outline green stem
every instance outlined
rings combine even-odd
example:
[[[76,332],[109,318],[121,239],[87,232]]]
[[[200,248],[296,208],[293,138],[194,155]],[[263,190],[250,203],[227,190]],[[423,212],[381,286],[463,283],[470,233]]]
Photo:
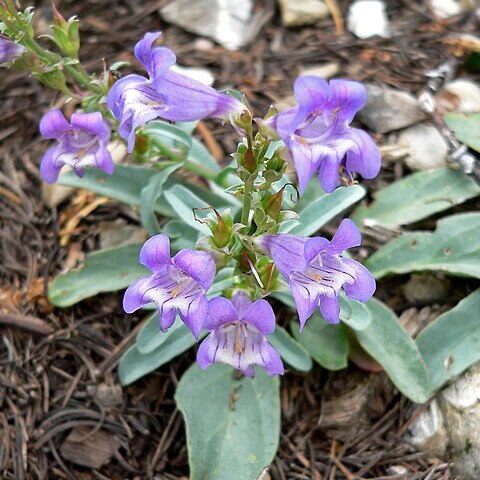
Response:
[[[254,180],[253,174],[249,179],[245,181],[244,188],[244,197],[241,218],[241,223],[246,226],[248,226],[248,222],[251,204],[251,191],[253,186]]]
[[[218,173],[205,166],[187,159],[183,161],[183,166],[185,170],[189,171],[198,175],[206,179],[207,180],[216,181]]]

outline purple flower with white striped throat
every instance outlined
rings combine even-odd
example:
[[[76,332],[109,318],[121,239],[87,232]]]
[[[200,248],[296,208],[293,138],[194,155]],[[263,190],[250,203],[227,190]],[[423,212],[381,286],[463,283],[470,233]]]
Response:
[[[360,233],[354,223],[348,219],[343,220],[331,242],[322,237],[311,238],[289,235],[262,235],[257,241],[261,247],[269,253],[282,276],[288,281],[295,301],[302,330],[308,319],[318,306],[324,319],[331,323],[339,323],[340,308],[338,297],[342,288],[347,296],[358,301],[365,302],[371,298],[375,290],[375,281],[372,275],[363,265],[356,261],[342,256],[343,251],[361,244]]]
[[[251,379],[254,375],[254,364],[261,366],[272,376],[284,373],[283,363],[278,353],[265,337],[275,331],[275,317],[271,305],[265,300],[257,300],[252,302],[246,292],[238,290],[234,294],[231,301],[223,297],[218,297],[209,301],[207,317],[204,324],[204,328],[211,332],[200,346],[197,355],[197,362],[202,370],[214,363],[226,363],[241,371]]]
[[[204,84],[170,69],[176,62],[176,57],[171,49],[164,47],[153,47],[154,42],[161,36],[161,32],[147,33],[136,45],[134,51],[135,55],[147,72],[148,78],[136,74],[128,75],[115,83],[110,90],[107,97],[107,102],[116,119],[120,122],[118,130],[120,136],[128,141],[128,152],[132,151],[135,144],[135,130],[139,127],[156,118],[160,118],[171,121],[184,122],[194,121],[209,117],[225,119],[233,118],[242,113],[245,108],[241,102],[230,96],[223,94]]]
[[[317,172],[321,186],[327,192],[332,192],[338,186],[340,177],[339,172],[346,177],[348,184],[353,180],[353,173],[357,172],[364,178],[374,178],[379,172],[381,160],[379,151],[373,140],[364,130],[349,127],[357,111],[363,107],[366,101],[366,91],[362,84],[354,81],[335,79],[327,83],[324,79],[314,76],[301,76],[295,81],[294,92],[298,105],[279,113],[265,121],[265,125],[276,132],[291,152],[296,169],[301,193],[304,191],[310,178]]]
[[[9,63],[15,60],[21,56],[26,49],[20,44],[11,41],[1,36],[0,37],[0,65],[2,64]]]
[[[109,124],[103,118],[100,112],[88,113],[73,113],[69,124],[60,110],[51,110],[40,121],[40,132],[47,139],[56,139],[58,144],[48,149],[42,159],[40,168],[41,176],[47,183],[55,183],[62,168],[66,165],[70,166],[79,177],[83,176],[86,167],[96,167],[111,175],[114,170],[114,164],[110,153],[107,148],[111,133]]]
[[[124,294],[123,307],[127,313],[131,313],[153,301],[157,306],[159,311],[159,325],[161,330],[165,332],[173,325],[177,312],[185,324],[192,332],[197,341],[207,313],[208,303],[206,293],[211,286],[215,276],[216,269],[214,261],[208,253],[191,250],[181,250],[172,259],[170,255],[170,240],[165,234],[158,234],[148,240],[143,246],[140,252],[140,263],[152,271],[152,275],[140,278],[130,285]]]

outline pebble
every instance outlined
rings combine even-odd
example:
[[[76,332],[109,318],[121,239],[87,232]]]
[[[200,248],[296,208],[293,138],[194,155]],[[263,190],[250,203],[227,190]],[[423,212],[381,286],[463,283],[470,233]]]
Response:
[[[358,0],[351,4],[348,12],[347,23],[347,29],[359,38],[364,39],[375,36],[390,37],[388,19],[386,12],[385,5],[382,0]]]
[[[449,291],[449,285],[448,281],[431,274],[412,274],[412,275],[408,282],[403,286],[404,294],[409,304],[416,306],[421,306],[430,305],[434,303],[440,303],[446,299]]]
[[[409,126],[425,119],[426,115],[421,109],[417,99],[409,93],[391,88],[381,87],[371,84],[365,85],[367,92],[367,102],[363,109],[358,112],[358,118],[367,126],[374,131],[380,133],[385,133],[400,129]]]
[[[311,65],[303,67],[299,70],[299,75],[309,75],[318,76],[327,79],[331,78],[338,74],[340,67],[339,63],[333,62],[323,64],[315,65]]]
[[[249,40],[249,25],[252,13],[253,0],[174,0],[161,8],[159,12],[164,20],[193,33],[210,38],[228,49],[236,50],[246,45]]]
[[[435,126],[427,123],[422,123],[410,127],[400,132],[397,143],[400,147],[404,147],[409,150],[409,155],[404,160],[408,167],[413,170],[427,170],[440,168],[446,165],[448,153],[448,145],[442,135]]]
[[[429,2],[432,12],[439,18],[443,19],[451,17],[459,14],[475,6],[474,4],[475,0],[429,0]]]
[[[449,83],[440,91],[436,97],[436,101],[440,109],[444,111],[468,114],[476,113],[480,112],[480,86],[476,83],[467,79],[458,79]]]
[[[302,0],[298,1],[286,0],[279,0],[279,2],[281,13],[282,24],[287,27],[301,26],[314,24],[316,21],[328,16],[330,12],[326,4],[321,0]]]

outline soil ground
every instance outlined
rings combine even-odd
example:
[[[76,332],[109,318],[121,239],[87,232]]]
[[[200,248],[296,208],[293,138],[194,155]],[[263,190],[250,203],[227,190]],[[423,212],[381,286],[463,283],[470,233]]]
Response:
[[[134,338],[134,330],[142,318],[123,314],[120,294],[103,295],[67,309],[54,309],[45,298],[50,280],[67,265],[77,265],[84,253],[98,248],[101,221],[139,224],[138,212],[114,202],[103,203],[77,223],[65,245],[58,243],[67,222],[92,199],[81,191],[57,208],[49,208],[42,199],[38,166],[46,145],[38,135],[38,120],[53,105],[61,106],[61,99],[21,73],[1,71],[0,110],[0,478],[7,480],[40,479],[186,479],[189,473],[183,421],[172,398],[178,379],[195,358],[193,350],[128,388],[119,390],[116,366],[122,352]],[[281,25],[278,7],[272,0],[256,1],[254,17],[257,33],[248,47],[234,53],[162,21],[157,12],[165,1],[87,1],[57,3],[64,16],[79,15],[83,42],[81,56],[89,72],[102,71],[102,59],[133,61],[133,45],[147,31],[163,30],[166,44],[174,50],[181,65],[208,67],[215,75],[217,88],[231,87],[244,92],[257,112],[264,113],[270,104],[291,94],[291,85],[302,67],[334,61],[340,63],[340,76],[389,85],[415,93],[425,85],[425,72],[453,55],[445,39],[456,32],[473,32],[477,27],[472,12],[439,23],[422,2],[388,0],[387,7],[395,35],[390,39],[358,40],[348,33],[337,34],[331,17],[306,28],[287,29]],[[346,372],[330,373],[315,367],[308,375],[288,371],[282,380],[282,431],[280,448],[269,473],[273,479],[348,479],[431,480],[451,478],[450,465],[428,454],[417,451],[403,439],[408,426],[423,407],[413,405],[395,391],[383,374],[370,374],[351,367]],[[92,457],[104,449],[112,459],[103,466],[84,468],[69,461],[62,446],[73,427],[85,432]],[[378,295],[399,313],[409,307],[400,290],[407,277],[380,283]],[[226,156],[234,150],[235,138],[226,127],[207,122],[203,135]],[[380,177],[366,185],[373,191],[408,173],[402,163],[386,163]],[[452,283],[449,298],[433,312],[442,310],[458,301],[471,287],[465,280]],[[38,3],[37,22],[44,29],[51,21],[51,10],[47,1]],[[338,1],[341,13],[345,15],[349,1]],[[374,239],[366,247],[375,248]]]

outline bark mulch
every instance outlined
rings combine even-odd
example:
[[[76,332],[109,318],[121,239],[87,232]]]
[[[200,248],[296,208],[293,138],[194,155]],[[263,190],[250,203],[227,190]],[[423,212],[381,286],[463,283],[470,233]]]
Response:
[[[38,135],[38,119],[53,105],[61,106],[61,99],[21,73],[2,71],[0,118],[0,478],[7,480],[40,479],[187,479],[188,463],[183,422],[172,398],[180,376],[194,359],[194,351],[186,354],[130,387],[121,390],[115,370],[120,356],[138,331],[142,319],[122,313],[120,294],[103,295],[67,309],[53,308],[46,298],[49,282],[63,267],[81,262],[83,254],[99,247],[99,222],[115,220],[138,225],[138,213],[111,200],[98,206],[92,213],[79,219],[64,247],[58,242],[67,220],[92,198],[81,192],[57,208],[50,209],[42,199],[38,165],[46,145]],[[301,67],[332,61],[340,63],[340,75],[393,86],[416,93],[425,85],[425,72],[453,54],[445,39],[457,32],[473,32],[476,24],[472,13],[439,23],[420,2],[388,0],[387,5],[395,35],[392,39],[357,40],[347,33],[338,34],[330,17],[309,28],[287,29],[282,26],[274,0],[256,1],[254,19],[257,35],[247,48],[233,53],[163,22],[156,12],[166,1],[90,1],[60,2],[57,6],[66,16],[79,15],[84,43],[81,54],[88,71],[102,71],[102,58],[133,61],[132,46],[146,31],[163,30],[166,43],[175,50],[181,65],[210,67],[220,88],[233,87],[243,92],[257,111],[264,114],[270,104],[291,94],[291,86]],[[449,464],[413,448],[403,439],[408,426],[423,407],[414,406],[396,392],[383,374],[368,374],[352,367],[342,373],[329,373],[316,368],[307,375],[288,371],[282,381],[282,433],[280,447],[269,474],[274,480],[299,479],[328,480],[341,479],[430,480],[451,478]],[[205,138],[225,155],[235,150],[235,138],[227,127],[207,122],[202,130]],[[379,179],[369,184],[374,190],[402,176],[404,167],[387,164]],[[36,15],[39,28],[45,28],[52,18],[49,2],[41,1]],[[380,288],[381,298],[399,304],[390,289]],[[340,9],[345,15],[349,1],[338,1]]]

